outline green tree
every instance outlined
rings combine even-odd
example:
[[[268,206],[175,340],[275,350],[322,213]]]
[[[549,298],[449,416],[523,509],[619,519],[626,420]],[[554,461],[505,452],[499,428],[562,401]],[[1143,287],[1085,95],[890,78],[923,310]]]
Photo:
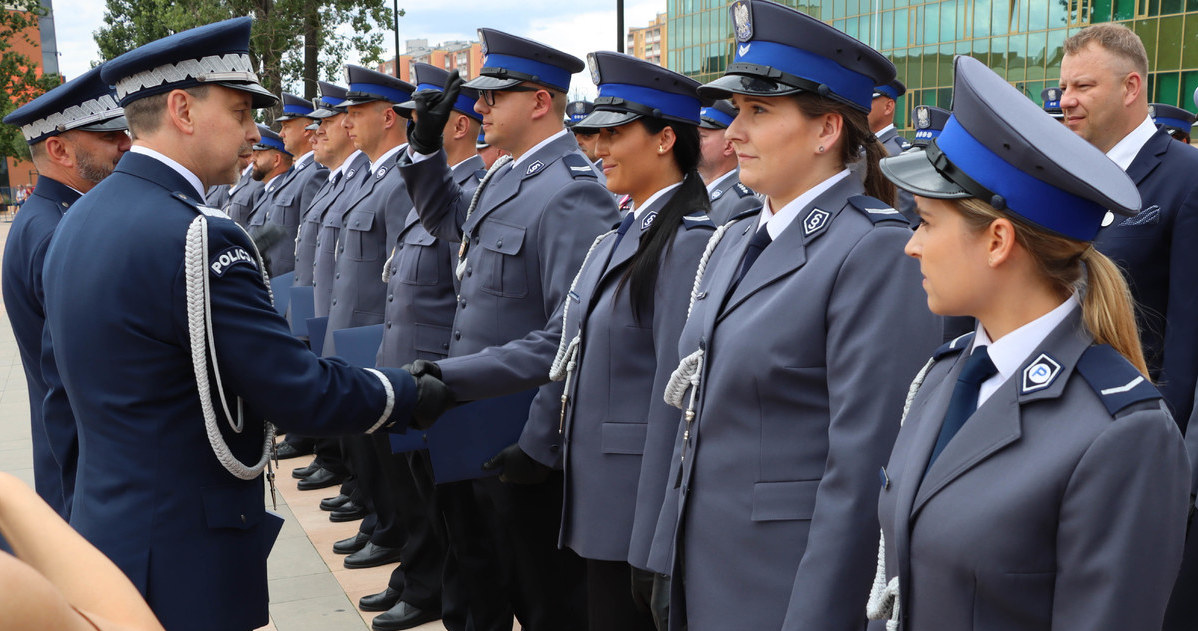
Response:
[[[39,75],[40,63],[15,50],[16,42],[23,41],[37,47],[41,44],[33,38],[30,29],[37,25],[37,18],[46,15],[38,0],[17,0],[6,2],[6,10],[0,11],[0,76],[3,80],[6,98],[0,99],[0,117],[6,116],[18,107],[62,83],[62,78],[58,74]],[[19,128],[9,125],[0,125],[0,155],[24,159],[29,158],[29,151]]]
[[[276,93],[282,90],[303,94],[307,99],[316,96],[316,78],[337,79],[349,51],[357,51],[363,63],[378,63],[385,31],[377,26],[392,24],[393,15],[385,0],[201,0],[185,3],[174,0],[106,0],[104,24],[94,35],[103,59],[111,59],[127,51],[173,33],[220,20],[249,15],[255,18],[250,54],[253,65],[264,87]],[[278,113],[277,108],[263,113],[265,119],[272,120]],[[349,35],[338,31],[343,24],[349,27]]]

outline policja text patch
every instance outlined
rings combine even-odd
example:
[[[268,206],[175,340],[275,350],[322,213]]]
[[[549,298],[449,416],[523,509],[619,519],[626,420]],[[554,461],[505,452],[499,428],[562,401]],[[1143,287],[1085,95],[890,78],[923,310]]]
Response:
[[[227,270],[231,267],[238,264],[245,264],[257,271],[257,261],[242,247],[233,245],[211,258],[209,266],[211,271],[217,278],[222,277]]]

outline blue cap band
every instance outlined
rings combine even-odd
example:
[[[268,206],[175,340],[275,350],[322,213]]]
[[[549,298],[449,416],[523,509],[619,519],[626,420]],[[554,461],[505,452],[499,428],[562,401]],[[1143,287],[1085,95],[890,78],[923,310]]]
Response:
[[[285,149],[284,142],[266,136],[262,136],[259,141],[258,145],[268,147],[271,149],[275,149],[288,155],[293,155]]]
[[[301,116],[306,116],[314,111],[313,109],[307,108],[299,104],[288,104],[283,106],[283,114],[291,114]]]
[[[1182,130],[1188,133],[1192,130],[1192,123],[1181,119],[1158,116],[1153,119],[1155,124]]]
[[[726,127],[730,126],[735,118],[713,107],[705,107],[701,109],[701,118],[711,119]]]
[[[1096,203],[1075,195],[1035,178],[1007,162],[976,139],[952,115],[935,143],[954,165],[979,184],[1004,198],[1008,209],[1034,223],[1071,238],[1086,241],[1093,240],[1100,226],[1094,218],[1103,216],[1107,210]]]
[[[398,104],[405,102],[411,99],[411,95],[399,89],[392,87],[383,85],[367,83],[351,83],[349,87],[349,92],[358,92],[380,97],[389,102]]]
[[[342,105],[346,99],[332,96],[322,96],[318,98],[320,98],[321,105],[335,107]]]
[[[458,97],[455,102],[454,109],[461,113],[477,120],[482,120],[482,115],[473,110],[477,99],[472,99],[464,93],[459,93]],[[442,87],[438,85],[429,83],[421,83],[417,85],[417,92],[428,90],[440,92],[444,91]]]
[[[875,92],[883,94],[896,101],[898,97],[897,90],[893,86],[889,85],[885,85],[883,86],[876,86],[874,89]]]
[[[734,61],[768,66],[811,81],[827,85],[833,93],[866,109],[870,110],[875,88],[873,78],[850,70],[821,55],[782,44],[761,40],[755,40],[746,44],[738,44]]]
[[[700,103],[698,98],[674,93],[670,93],[635,85],[612,83],[606,83],[599,86],[599,98],[608,97],[621,98],[634,103],[659,110],[663,115],[687,121],[696,125],[700,123],[698,116],[700,109]]]
[[[548,64],[525,58],[500,54],[489,54],[484,58],[483,68],[502,68],[527,75],[537,77],[537,82],[566,91],[568,90],[572,73],[564,69]]]

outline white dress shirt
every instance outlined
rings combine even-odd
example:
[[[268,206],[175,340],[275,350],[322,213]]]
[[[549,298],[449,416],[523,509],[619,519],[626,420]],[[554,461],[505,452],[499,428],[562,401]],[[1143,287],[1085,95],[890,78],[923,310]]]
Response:
[[[991,340],[981,323],[977,325],[974,342],[970,352],[984,346],[988,346],[988,353],[998,372],[980,385],[978,406],[985,402],[1001,385],[1014,375],[1031,354],[1056,327],[1075,309],[1081,308],[1077,295],[1073,295],[1051,311],[1005,335],[995,341]]]

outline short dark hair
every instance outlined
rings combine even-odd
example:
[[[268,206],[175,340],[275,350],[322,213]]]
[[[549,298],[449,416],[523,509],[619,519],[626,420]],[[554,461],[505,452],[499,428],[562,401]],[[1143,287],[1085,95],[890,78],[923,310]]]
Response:
[[[135,137],[151,134],[157,131],[162,121],[162,115],[166,105],[166,101],[170,91],[136,100],[124,106],[124,112],[131,134]],[[182,89],[199,101],[208,98],[210,85],[198,85]]]

